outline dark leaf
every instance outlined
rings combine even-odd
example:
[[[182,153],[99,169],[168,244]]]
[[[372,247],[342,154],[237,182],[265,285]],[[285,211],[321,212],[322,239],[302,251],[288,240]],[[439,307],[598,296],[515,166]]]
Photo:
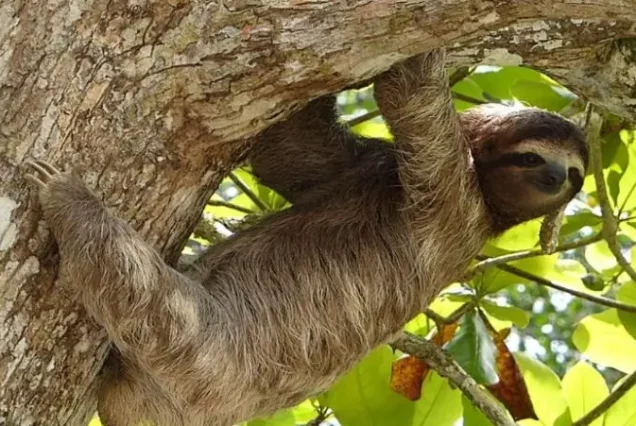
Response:
[[[490,385],[498,382],[496,367],[496,346],[492,339],[486,326],[480,316],[473,312],[469,312],[462,317],[462,320],[459,330],[452,340],[448,344],[446,349],[467,373],[473,377],[479,384]]]
[[[509,333],[509,328],[492,334],[497,348],[497,369],[499,378],[499,382],[487,387],[494,396],[504,404],[515,420],[530,419],[538,419],[536,415],[524,380],[520,370],[514,358],[505,343],[505,339]]]

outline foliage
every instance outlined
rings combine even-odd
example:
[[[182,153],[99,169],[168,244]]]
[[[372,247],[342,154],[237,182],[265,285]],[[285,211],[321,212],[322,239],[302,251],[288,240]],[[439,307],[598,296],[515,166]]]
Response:
[[[451,334],[435,341],[446,348],[466,371],[503,401],[510,410],[522,413],[519,425],[570,426],[604,400],[621,376],[636,371],[636,314],[603,305],[603,300],[611,299],[636,307],[636,284],[619,265],[615,256],[600,235],[603,225],[595,180],[591,173],[585,178],[584,189],[568,208],[559,241],[576,246],[553,255],[531,254],[507,263],[525,276],[493,266],[476,273],[467,282],[451,284],[425,312],[408,324],[406,329],[422,336],[433,335],[443,319],[462,309]],[[248,422],[245,426],[290,426],[302,424],[339,424],[344,426],[415,425],[421,426],[484,425],[492,424],[461,393],[423,363],[421,367],[384,345],[372,352],[328,391],[312,400],[268,418]],[[530,69],[518,67],[478,67],[453,86],[456,110],[461,111],[483,102],[519,102],[557,112],[582,123],[584,105],[575,95],[548,77]],[[618,221],[618,242],[627,260],[631,259],[636,234],[636,132],[619,118],[605,115],[602,136],[603,171],[613,212]],[[272,190],[259,184],[246,168],[240,168],[223,183],[205,210],[204,220],[211,224],[215,234],[204,233],[191,240],[185,253],[193,254],[218,238],[240,229],[242,221],[285,208],[289,204]],[[343,122],[357,121],[352,130],[366,136],[390,139],[390,134],[381,117],[377,116],[371,88],[340,93],[338,100]],[[539,220],[515,228],[485,246],[482,252],[484,256],[499,257],[538,248]],[[589,424],[601,426],[624,426],[636,424],[636,390],[632,390]],[[549,283],[558,283],[569,292],[554,290]],[[406,396],[398,389],[417,388]],[[365,120],[359,118],[369,113],[372,118]]]

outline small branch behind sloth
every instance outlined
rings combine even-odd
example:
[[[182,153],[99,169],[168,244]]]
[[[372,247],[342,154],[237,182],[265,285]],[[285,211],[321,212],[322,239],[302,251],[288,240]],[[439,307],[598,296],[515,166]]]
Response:
[[[581,131],[561,117],[537,110],[484,104],[459,116],[453,110],[442,51],[435,51],[401,62],[375,80],[377,102],[395,137],[395,145],[357,137],[336,123],[333,98],[318,99],[294,116],[260,134],[251,160],[258,177],[294,203],[293,207],[268,218],[212,248],[182,275],[165,264],[157,253],[128,225],[111,215],[80,179],[61,173],[45,162],[33,162],[31,180],[40,186],[40,200],[61,254],[60,281],[74,288],[89,314],[106,329],[117,351],[109,361],[99,397],[99,414],[105,425],[122,426],[149,420],[158,425],[230,425],[293,405],[328,388],[374,347],[392,340],[407,321],[421,311],[445,285],[461,277],[469,261],[477,254],[485,240],[519,223],[555,211],[570,200],[580,188],[587,163],[587,150]]]

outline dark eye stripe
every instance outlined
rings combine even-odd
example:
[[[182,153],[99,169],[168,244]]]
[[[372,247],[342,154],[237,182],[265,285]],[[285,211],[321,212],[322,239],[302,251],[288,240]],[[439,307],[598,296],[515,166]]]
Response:
[[[542,158],[540,163],[529,165],[525,157],[526,153],[508,153],[510,154],[505,154],[496,159],[492,161],[488,162],[488,166],[493,168],[513,166],[520,167],[532,167],[544,163],[544,160]]]

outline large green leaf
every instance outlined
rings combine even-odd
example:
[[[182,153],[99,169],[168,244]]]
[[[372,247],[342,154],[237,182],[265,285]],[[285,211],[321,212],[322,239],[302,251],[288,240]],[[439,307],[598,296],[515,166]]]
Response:
[[[588,226],[593,227],[598,226],[601,222],[601,218],[597,215],[590,211],[583,211],[576,214],[566,216],[564,222],[560,231],[560,236],[563,237],[568,236],[574,233],[580,231],[584,227]]]
[[[266,418],[257,419],[247,422],[245,426],[296,426],[295,418],[291,410],[284,410],[277,413],[270,417]]]
[[[463,416],[463,426],[493,426],[493,423],[484,415],[482,411],[476,408],[470,400],[466,396],[462,396]]]
[[[572,336],[572,341],[580,352],[593,362],[625,372],[630,372],[636,369],[636,341],[626,330],[621,322],[615,309],[609,309],[600,313],[587,316],[577,326]]]
[[[462,80],[453,86],[452,91],[459,94],[470,97],[474,99],[484,101],[488,101],[483,97],[483,93],[481,87],[477,84],[469,77]],[[464,101],[463,100],[455,99],[454,102],[455,109],[458,111],[462,111],[469,108],[473,107],[475,105],[473,103]]]
[[[605,382],[601,374],[589,364],[581,360],[567,372],[562,381],[564,394],[569,406],[573,421],[578,420],[590,411],[608,396],[609,391]],[[601,415],[589,425],[592,426],[603,426],[604,415]]]
[[[577,98],[571,92],[561,89],[552,85],[547,82],[540,82],[520,80],[514,83],[510,89],[512,95],[517,99],[533,106],[557,112],[564,108]]]
[[[493,325],[497,329],[509,327],[513,324],[520,328],[524,328],[528,325],[530,317],[529,313],[521,309],[511,306],[503,306],[487,300],[481,300],[480,305],[488,315],[503,323],[498,326]]]
[[[359,363],[354,369],[320,397],[321,403],[332,409],[340,424],[344,426],[353,425],[359,426],[372,425],[383,426],[389,424],[403,426],[411,425],[418,426],[452,426],[461,414],[461,393],[456,389],[452,389],[446,381],[433,372],[428,375],[422,386],[422,396],[418,401],[412,402],[394,392],[389,386],[391,368],[392,364],[397,358],[388,346],[384,346],[375,350]]]
[[[531,249],[537,245],[539,240],[539,235],[541,224],[540,220],[533,220],[519,225],[507,231],[499,237],[489,242],[489,244],[499,249],[509,251],[515,251]]]
[[[477,275],[474,279],[476,287],[483,289],[482,294],[491,294],[497,292],[510,285],[517,284],[527,284],[532,282],[528,279],[522,278],[514,274],[495,268],[490,268],[483,274]],[[540,277],[555,273],[555,266],[558,256],[556,255],[543,255],[511,262],[508,264],[519,269],[533,274]]]
[[[321,403],[331,408],[342,426],[383,426],[388,424],[403,425],[411,425],[415,410],[415,404],[394,392],[389,386],[392,363],[398,358],[388,346],[382,346],[369,354],[350,372],[341,379],[329,390],[320,397]]]
[[[586,259],[593,268],[607,278],[610,278],[618,272],[619,268],[616,259],[609,248],[606,241],[599,241],[599,242],[586,246],[585,251],[585,255]]]
[[[634,386],[613,405],[608,409],[605,415],[604,426],[632,426],[636,425],[636,388]],[[622,380],[617,383],[615,387],[617,387],[625,380]]]
[[[534,359],[523,353],[517,353],[513,355],[522,373],[534,408],[537,415],[542,423],[549,426],[567,426],[571,425],[571,419],[569,409],[563,394],[560,381],[557,375],[547,366],[539,361]]]
[[[489,95],[502,100],[509,100],[514,99],[514,96],[509,89],[516,83],[523,81],[530,81],[539,82],[543,81],[541,73],[531,69],[522,67],[507,67],[479,67],[477,71],[470,76],[471,80],[477,84],[481,89]]]
[[[496,347],[481,317],[473,312],[468,312],[462,318],[459,329],[453,338],[448,344],[446,348],[448,352],[452,354],[454,359],[479,383],[485,385],[497,383],[498,379],[496,363]]]
[[[432,370],[427,376],[422,386],[422,396],[415,404],[415,411],[412,423],[415,426],[453,426],[462,414],[461,393],[458,389],[450,387],[447,380],[442,378]],[[389,423],[397,426],[397,423]]]

